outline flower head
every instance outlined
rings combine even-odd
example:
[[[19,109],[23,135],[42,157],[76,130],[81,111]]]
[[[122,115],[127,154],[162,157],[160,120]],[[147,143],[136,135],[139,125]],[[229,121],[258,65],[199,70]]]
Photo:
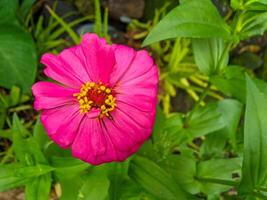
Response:
[[[99,38],[94,34],[84,34],[81,44],[64,50],[58,55],[47,53],[42,56],[41,61],[46,67],[44,73],[49,77],[58,83],[46,82],[40,81],[33,85],[32,90],[35,97],[34,108],[42,111],[40,118],[50,138],[56,143],[63,148],[71,148],[73,156],[85,161],[94,165],[114,161],[122,161],[137,151],[140,146],[150,137],[155,117],[157,98],[158,70],[152,59],[145,50],[137,51],[129,47],[122,45],[110,45],[106,44],[105,40]]]

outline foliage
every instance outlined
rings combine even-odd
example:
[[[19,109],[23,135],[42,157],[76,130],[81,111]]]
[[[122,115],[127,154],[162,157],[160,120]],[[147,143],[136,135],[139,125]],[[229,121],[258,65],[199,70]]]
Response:
[[[109,163],[98,166],[92,166],[72,157],[70,152],[59,148],[48,138],[36,112],[33,112],[30,88],[35,79],[44,79],[41,74],[35,75],[42,67],[37,65],[37,58],[47,51],[56,52],[81,40],[74,27],[89,20],[94,20],[94,31],[103,37],[113,39],[108,33],[108,11],[106,7],[102,14],[100,1],[95,0],[95,14],[77,18],[69,21],[70,12],[61,17],[56,11],[56,3],[51,7],[45,4],[44,8],[49,15],[48,19],[33,12],[38,3],[32,0],[0,0],[0,47],[0,109],[0,192],[19,187],[24,187],[26,200],[47,200],[51,194],[55,194],[60,200],[93,200],[97,199],[126,200],[152,200],[156,199],[177,200],[206,199],[210,200],[229,199],[267,199],[267,103],[267,86],[261,75],[260,68],[249,68],[233,63],[233,58],[243,44],[264,33],[267,28],[267,0],[237,0],[225,1],[229,10],[223,17],[212,0],[181,0],[179,5],[168,12],[171,4],[166,0],[160,9],[155,10],[153,18],[146,22],[132,21],[127,28],[127,34],[136,46],[141,42],[153,55],[160,70],[159,103],[152,137],[143,145],[137,153],[124,162],[118,163]],[[176,101],[181,93],[186,93],[184,101],[192,103],[185,109],[176,109],[186,106],[180,101]]]

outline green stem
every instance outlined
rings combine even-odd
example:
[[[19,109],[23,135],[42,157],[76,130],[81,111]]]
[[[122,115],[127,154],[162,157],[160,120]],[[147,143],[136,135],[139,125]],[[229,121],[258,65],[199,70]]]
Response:
[[[195,177],[197,180],[210,183],[225,185],[232,186],[238,186],[240,182],[238,181],[232,180],[218,179],[214,178],[200,177]]]
[[[217,73],[220,72],[221,68],[225,66],[222,66],[224,61],[226,57],[229,53],[230,50],[232,46],[232,42],[229,42],[225,47],[222,54],[216,67],[216,71]]]
[[[187,116],[184,123],[184,127],[188,127],[190,121],[192,117],[194,112],[197,110],[201,103],[205,98],[209,92],[211,85],[210,81],[207,86],[204,90],[199,99],[194,106]]]

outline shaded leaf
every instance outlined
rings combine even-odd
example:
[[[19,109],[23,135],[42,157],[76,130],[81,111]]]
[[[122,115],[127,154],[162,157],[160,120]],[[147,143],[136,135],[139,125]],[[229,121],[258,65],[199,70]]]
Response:
[[[32,40],[31,36],[18,26],[7,24],[1,24],[1,27],[0,34],[0,86],[7,88],[10,88],[15,85],[21,87],[24,92],[29,92],[32,84],[33,84],[35,77],[37,65],[37,59],[34,44]]]

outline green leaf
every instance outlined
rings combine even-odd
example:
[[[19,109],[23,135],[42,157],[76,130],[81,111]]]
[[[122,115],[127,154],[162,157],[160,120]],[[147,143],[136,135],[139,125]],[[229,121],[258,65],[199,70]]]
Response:
[[[103,200],[107,199],[108,195],[108,191],[110,183],[108,177],[107,178],[106,166],[104,166],[103,165],[95,168],[90,172],[86,178],[86,180],[79,192],[77,200],[93,200],[97,199],[98,200]]]
[[[136,182],[142,186],[145,190],[153,195],[159,199],[174,200],[178,199],[181,200],[188,200],[187,196],[185,192],[181,190],[181,188],[174,180],[169,174],[156,164],[149,160],[145,158],[140,157],[136,157],[131,161],[129,171],[129,176]]]
[[[242,18],[244,18],[243,26],[241,30],[240,31],[241,38],[244,39],[248,38],[255,35],[263,35],[266,30],[267,30],[267,15],[266,11],[260,13],[256,11],[249,11],[251,12],[247,12],[242,15]],[[266,6],[265,11],[267,8]]]
[[[205,192],[207,194],[218,194],[224,191],[226,191],[231,187],[218,184],[214,182],[209,182],[204,178],[215,180],[213,179],[224,180],[231,180],[232,173],[240,172],[241,166],[241,159],[237,158],[231,159],[215,159],[206,161],[202,161],[198,162],[196,160],[193,156],[183,155],[171,155],[166,158],[161,164],[168,173],[172,175],[174,178],[184,190],[192,194],[196,194],[201,192]]]
[[[60,200],[76,200],[78,195],[79,189],[82,187],[83,183],[83,178],[82,180],[81,176],[76,176],[71,179],[72,180],[68,179],[60,179],[59,182],[60,183],[62,196],[61,195]]]
[[[31,179],[35,177],[41,176],[50,172],[54,169],[53,168],[49,166],[45,165],[39,165],[26,167],[20,164],[15,163],[13,164],[1,165],[0,168],[0,191],[2,191],[16,187],[20,186],[26,183]]]
[[[76,176],[82,172],[90,167],[90,165],[80,160],[76,159],[72,157],[63,157],[53,156],[51,159],[51,165],[56,168],[54,172],[57,178],[62,179],[70,179]]]
[[[64,21],[64,19],[59,16],[48,6],[46,6],[46,7],[48,11],[51,15],[62,27],[69,35],[71,38],[75,43],[75,44],[79,44],[80,40],[79,36],[75,33],[75,31],[71,28],[69,24]]]
[[[267,161],[267,148],[266,150],[267,142],[267,117],[266,113],[267,107],[267,96],[260,92],[260,91],[255,84],[247,74],[246,78],[247,86],[247,100],[245,117],[244,140],[244,156],[242,172],[242,179],[239,191],[244,194],[251,193],[254,189],[262,186],[266,183],[267,175],[267,167],[266,169]]]
[[[43,164],[47,164],[47,161],[38,143],[37,142],[25,128],[21,123],[19,119],[15,113],[13,116],[12,133],[13,131],[13,146],[12,144],[17,159],[23,164],[28,166],[30,165],[34,165],[38,163]]]
[[[48,145],[49,142],[51,142],[44,128],[44,127],[40,121],[40,118],[38,118],[38,121],[37,119],[35,126],[34,124],[34,128],[33,135],[34,137],[42,150],[45,150]]]
[[[213,194],[218,193],[229,190],[232,186],[223,185],[224,180],[226,183],[227,181],[232,182],[235,184],[239,184],[232,179],[232,173],[236,173],[240,174],[241,169],[242,159],[238,158],[232,158],[230,159],[214,159],[206,161],[199,162],[197,165],[197,172],[196,176],[199,181],[201,181],[201,191],[208,194]]]
[[[109,194],[109,200],[114,200],[121,199],[122,191],[122,186],[125,180],[128,179],[128,174],[127,176],[128,171],[128,167],[129,163],[127,160],[126,162],[118,163],[110,163],[110,167],[109,165],[110,171],[108,176],[110,181]]]
[[[16,12],[18,8],[18,0],[0,0],[0,24],[6,23],[17,23]]]
[[[225,123],[226,127],[222,129],[213,133],[210,133],[206,138],[201,146],[201,153],[204,157],[221,156],[224,152],[223,150],[227,142],[230,138],[230,142],[235,149],[236,147],[236,133],[241,116],[242,109],[242,105],[238,101],[231,99],[226,99],[218,102],[217,112],[221,113],[222,118]]]
[[[228,60],[228,52],[225,52],[225,48],[224,40],[220,38],[209,38],[207,39],[194,39],[192,40],[194,56],[197,65],[202,73],[209,75],[211,75],[222,70],[223,68],[227,66]]]
[[[30,35],[26,33],[23,29],[17,26],[8,24],[1,24],[0,36],[0,86],[7,88],[10,88],[15,85],[21,87],[24,92],[29,92],[32,84],[33,84],[35,78],[37,63],[37,59],[34,44]]]
[[[19,9],[20,15],[24,18],[27,16],[32,6],[36,0],[23,0],[21,5]]]
[[[206,106],[198,109],[193,113],[190,121],[188,125],[179,131],[181,131],[180,134],[178,130],[178,134],[180,143],[188,142],[189,141],[196,137],[204,136],[205,135],[222,129],[226,126],[225,121],[224,121],[220,112],[218,112],[216,103],[211,103]]]
[[[52,177],[51,179],[51,173],[49,173],[38,177],[34,178],[29,181],[28,182],[26,185],[25,195],[27,200],[37,200],[35,199],[42,200],[48,200],[49,198],[49,197],[51,186]]]
[[[164,17],[152,30],[145,40],[143,45],[147,45],[155,42],[167,39],[179,37],[205,38],[216,37],[229,38],[230,34],[229,28],[220,15],[210,0],[200,0],[196,1],[194,0],[188,0],[183,2]]]
[[[0,191],[3,191],[20,186],[24,184],[27,180],[23,177],[20,177],[16,175],[16,173],[17,169],[21,167],[21,165],[17,164],[14,164],[0,165]]]
[[[211,78],[211,82],[222,92],[226,95],[237,99],[243,103],[245,103],[246,96],[245,79],[244,72],[245,74],[244,68],[237,66],[228,66],[225,70],[223,74],[216,76],[212,76]]]

